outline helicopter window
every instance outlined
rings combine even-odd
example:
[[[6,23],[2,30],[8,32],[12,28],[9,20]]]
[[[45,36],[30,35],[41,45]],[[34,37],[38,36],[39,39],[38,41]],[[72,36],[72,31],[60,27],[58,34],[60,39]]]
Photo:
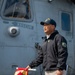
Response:
[[[3,13],[5,17],[9,17],[12,18],[10,17],[17,18],[21,18],[30,19],[31,18],[31,14],[30,9],[29,0],[6,0],[6,3],[5,8]]]
[[[70,31],[71,29],[71,25],[70,27],[71,23],[71,18],[69,13],[61,13],[61,18],[62,30],[66,31]]]
[[[3,0],[0,0],[0,8],[1,10],[1,5]]]

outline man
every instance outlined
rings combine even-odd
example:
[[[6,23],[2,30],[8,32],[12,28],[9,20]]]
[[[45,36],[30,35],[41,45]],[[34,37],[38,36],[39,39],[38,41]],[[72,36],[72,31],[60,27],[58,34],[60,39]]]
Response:
[[[42,22],[39,24],[43,25],[43,28],[46,35],[45,40],[42,46],[41,45],[41,50],[39,51],[38,56],[36,59],[37,60],[32,61],[29,65],[29,66],[26,67],[28,68],[32,68],[38,66],[43,63],[43,67],[45,70],[45,75],[67,75],[65,73],[66,67],[66,63],[68,54],[67,49],[67,42],[65,38],[59,34],[57,30],[55,30],[56,26],[56,22],[52,19],[49,18],[44,21],[46,22]]]
[[[64,73],[66,73],[65,69],[66,71],[66,63],[68,55],[67,48],[67,43],[66,39],[62,36],[61,36],[57,30],[55,30],[56,26],[56,22],[52,19],[49,18],[44,21],[46,22],[42,22],[39,24],[43,25],[44,33],[46,34],[44,42],[42,46],[41,45],[41,50],[39,50],[38,57],[33,61],[29,64],[30,65],[26,67],[29,68],[31,68],[39,66],[41,64],[43,64],[43,67],[45,71],[45,75],[67,75]]]

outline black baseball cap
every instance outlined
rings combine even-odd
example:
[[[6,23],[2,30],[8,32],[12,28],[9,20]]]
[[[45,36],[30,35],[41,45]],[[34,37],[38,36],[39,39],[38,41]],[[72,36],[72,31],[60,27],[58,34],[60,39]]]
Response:
[[[40,22],[41,25],[48,24],[49,25],[50,24],[55,26],[56,28],[56,23],[53,19],[49,18],[47,18],[44,22]]]

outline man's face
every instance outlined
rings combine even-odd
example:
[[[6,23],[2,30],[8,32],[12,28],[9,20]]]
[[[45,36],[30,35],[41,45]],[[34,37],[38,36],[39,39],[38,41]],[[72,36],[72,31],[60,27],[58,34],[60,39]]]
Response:
[[[55,25],[48,24],[44,24],[43,28],[44,30],[44,34],[45,32],[48,36],[49,35],[53,32],[55,27],[53,26]]]

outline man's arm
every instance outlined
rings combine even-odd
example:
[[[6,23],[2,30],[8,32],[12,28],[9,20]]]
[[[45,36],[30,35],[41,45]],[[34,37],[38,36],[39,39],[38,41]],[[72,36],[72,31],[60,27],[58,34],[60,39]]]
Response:
[[[67,48],[67,42],[65,38],[61,36],[58,36],[57,40],[57,44],[58,54],[58,62],[57,66],[59,70],[65,70],[66,68],[66,63],[68,55]]]
[[[41,48],[39,51],[38,49],[38,55],[36,59],[31,62],[28,66],[30,68],[36,67],[40,65],[43,61],[43,53]]]

